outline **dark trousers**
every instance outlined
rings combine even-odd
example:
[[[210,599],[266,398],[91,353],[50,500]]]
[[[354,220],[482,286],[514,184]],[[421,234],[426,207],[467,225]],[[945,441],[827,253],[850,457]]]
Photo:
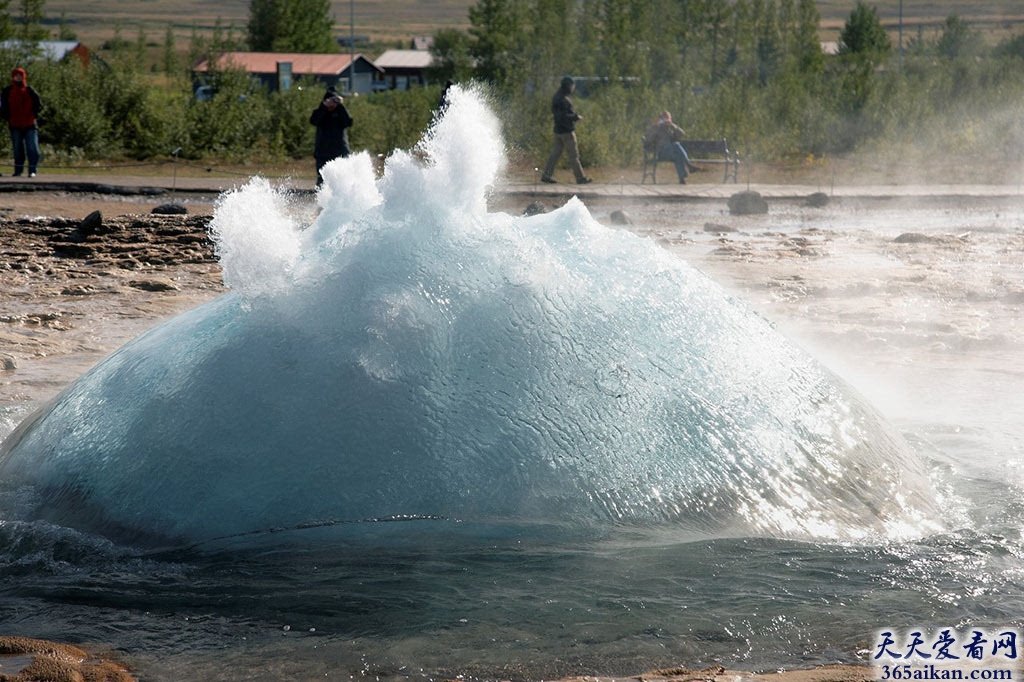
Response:
[[[322,168],[328,163],[336,158],[343,158],[349,156],[349,152],[345,151],[339,155],[326,157],[318,156],[314,155],[317,174],[316,188],[318,188],[323,184],[323,180],[321,172]]]
[[[40,157],[40,152],[38,142],[38,132],[35,127],[25,128],[10,127],[10,131],[14,158],[14,174],[19,175],[23,172],[27,154],[29,173],[36,173]]]

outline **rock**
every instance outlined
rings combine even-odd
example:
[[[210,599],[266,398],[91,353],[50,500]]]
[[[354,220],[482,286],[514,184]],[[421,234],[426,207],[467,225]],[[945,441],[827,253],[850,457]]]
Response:
[[[941,241],[940,239],[920,233],[903,233],[894,239],[895,243],[905,244],[918,243],[937,243]]]
[[[738,215],[743,215],[764,214],[768,213],[768,204],[759,192],[747,190],[733,195],[729,198],[728,203],[731,214]]]
[[[81,235],[90,235],[97,234],[101,229],[103,225],[103,218],[100,210],[95,210],[89,214],[78,224],[76,228]]]
[[[151,211],[152,214],[165,215],[188,215],[188,209],[184,205],[175,203],[166,203],[154,207]]]
[[[730,244],[724,244],[711,252],[712,255],[721,256],[735,257],[748,256],[750,251],[741,248],[738,246]]]
[[[210,240],[208,236],[204,234],[183,234],[176,237],[177,242],[185,244],[201,244],[209,242]]]
[[[94,287],[88,284],[79,284],[63,288],[60,295],[67,296],[86,296],[98,293]]]
[[[543,203],[534,201],[530,203],[526,208],[523,213],[524,216],[531,216],[549,212],[549,210]]]
[[[632,225],[633,222],[628,214],[622,210],[615,210],[609,216],[611,223],[617,225]]]
[[[0,371],[11,371],[17,369],[16,357],[6,353],[0,353]]]
[[[814,192],[806,198],[806,205],[810,207],[822,207],[827,206],[830,201],[829,196],[823,192]]]
[[[82,649],[71,645],[22,637],[0,636],[0,657],[9,657],[15,666],[5,666],[0,677],[14,681],[29,680],[36,682],[62,682],[72,680],[92,680],[108,682],[136,682],[135,678],[124,668],[112,662],[100,660]]]
[[[146,291],[155,292],[180,291],[180,287],[172,282],[161,280],[149,279],[151,280],[133,280],[128,282],[128,285],[134,288]]]
[[[74,242],[53,243],[53,254],[63,257],[82,259],[90,258],[96,255],[96,248],[88,244],[78,244]]]
[[[703,228],[705,232],[718,233],[727,233],[736,232],[736,229],[732,227],[714,223],[706,223]]]
[[[51,312],[49,313],[32,313],[22,316],[21,319],[25,324],[32,324],[36,325],[41,324],[47,324],[59,322],[62,318],[64,314],[57,312]]]
[[[0,229],[9,247],[0,260],[0,271],[11,270],[35,273],[39,259],[36,254],[40,240],[50,248],[48,267],[40,271],[52,270],[54,278],[70,267],[107,265],[133,270],[144,264],[171,266],[183,263],[215,263],[217,259],[208,227],[211,217],[174,215],[155,216],[134,214],[110,217],[95,212],[84,220],[53,218],[22,222],[0,221]],[[25,245],[30,243],[33,250],[26,251]],[[80,265],[71,265],[68,261],[79,261]]]

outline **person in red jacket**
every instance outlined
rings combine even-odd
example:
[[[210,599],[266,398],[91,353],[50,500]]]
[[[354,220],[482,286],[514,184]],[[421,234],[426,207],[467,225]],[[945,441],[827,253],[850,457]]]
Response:
[[[26,71],[19,67],[12,70],[12,82],[0,92],[0,116],[8,121],[14,153],[14,176],[22,176],[27,154],[29,177],[36,177],[40,154],[38,140],[37,117],[41,109],[41,100],[35,89],[27,85]]]

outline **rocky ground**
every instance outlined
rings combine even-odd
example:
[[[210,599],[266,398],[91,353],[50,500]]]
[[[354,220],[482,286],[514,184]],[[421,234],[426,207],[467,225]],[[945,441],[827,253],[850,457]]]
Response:
[[[161,319],[191,307],[221,292],[220,272],[208,232],[210,216],[131,214],[107,217],[93,212],[88,219],[25,216],[0,220],[0,403],[44,400],[95,361]]]

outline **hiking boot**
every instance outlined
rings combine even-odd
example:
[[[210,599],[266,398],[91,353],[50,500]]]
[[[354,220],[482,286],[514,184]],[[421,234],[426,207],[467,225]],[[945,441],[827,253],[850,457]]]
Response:
[[[546,176],[542,176],[541,181],[545,183],[555,184],[557,181],[550,177]]]
[[[585,176],[578,179],[577,180],[577,184],[589,184],[593,182],[593,179]]]
[[[679,184],[687,184],[687,181],[685,177],[679,179]]]

